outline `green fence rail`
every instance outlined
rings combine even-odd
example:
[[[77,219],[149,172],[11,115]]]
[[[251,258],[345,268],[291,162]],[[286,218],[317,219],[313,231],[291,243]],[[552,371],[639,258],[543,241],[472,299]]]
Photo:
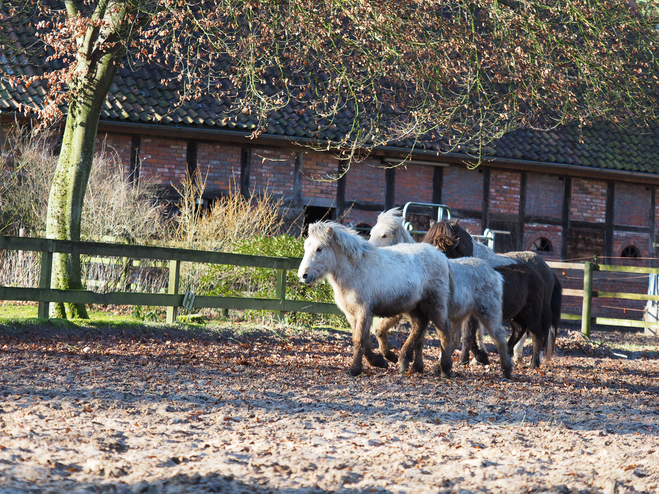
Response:
[[[0,236],[0,250],[32,251],[41,253],[41,267],[39,288],[8,287],[0,285],[0,300],[39,302],[38,317],[49,318],[49,303],[111,304],[135,306],[139,305],[167,307],[167,323],[175,323],[179,307],[194,308],[204,308],[277,311],[281,320],[286,312],[301,312],[327,314],[342,314],[335,304],[318,302],[286,299],[286,271],[297,269],[302,259],[256,256],[209,251],[121,244],[65,241],[48,239],[6,236]],[[98,258],[107,257],[160,260],[168,262],[169,280],[167,293],[120,292],[100,293],[83,290],[62,290],[50,288],[54,253],[61,253],[93,256]],[[181,262],[216,264],[275,269],[276,273],[276,294],[274,299],[209,296],[194,296],[179,293],[180,267]]]
[[[591,261],[584,263],[546,262],[552,269],[569,269],[583,271],[583,290],[563,288],[563,295],[582,297],[583,301],[582,308],[582,315],[562,313],[561,318],[567,320],[581,320],[581,330],[584,335],[590,336],[592,324],[616,326],[659,329],[659,322],[641,321],[636,320],[596,317],[592,317],[592,298],[608,298],[649,301],[659,301],[659,296],[635,293],[613,292],[607,292],[594,289],[593,273],[599,271],[644,274],[659,274],[659,269],[631,266],[601,265]]]

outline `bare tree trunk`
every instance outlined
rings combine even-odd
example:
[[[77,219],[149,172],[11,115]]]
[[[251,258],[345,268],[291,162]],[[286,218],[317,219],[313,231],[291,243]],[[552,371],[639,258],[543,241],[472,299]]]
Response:
[[[48,238],[78,241],[80,237],[81,213],[93,161],[98,124],[102,107],[117,69],[121,56],[117,53],[108,53],[95,62],[84,68],[84,75],[78,80],[79,84],[71,89],[71,98],[62,141],[62,148],[49,196],[46,232]],[[55,254],[53,261],[53,269],[52,288],[67,289],[83,289],[81,278],[80,260],[79,255]],[[65,304],[51,304],[51,316],[67,318],[66,307],[71,318],[88,318],[85,304]]]

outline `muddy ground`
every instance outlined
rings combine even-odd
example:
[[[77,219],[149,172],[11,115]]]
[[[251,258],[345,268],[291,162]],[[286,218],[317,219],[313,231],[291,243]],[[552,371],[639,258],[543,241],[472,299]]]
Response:
[[[393,370],[371,369],[355,379],[346,374],[350,351],[349,333],[326,329],[256,328],[238,324],[210,329],[175,329],[158,326],[117,328],[0,326],[0,492],[260,493],[425,493],[520,493],[524,492],[587,493],[659,492],[659,342],[633,332],[593,333],[594,342],[584,340],[578,332],[561,331],[554,361],[540,370],[517,366],[512,380],[503,380],[494,354],[492,367],[458,367],[452,380],[437,378],[429,373],[400,376]],[[437,347],[428,340],[426,369],[438,359]],[[394,333],[399,348],[404,334]]]

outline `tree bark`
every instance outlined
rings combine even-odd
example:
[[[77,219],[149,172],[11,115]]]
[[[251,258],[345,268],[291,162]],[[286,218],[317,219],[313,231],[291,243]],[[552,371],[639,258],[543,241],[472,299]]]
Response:
[[[47,238],[76,241],[80,240],[81,215],[86,191],[93,161],[96,137],[101,110],[123,54],[123,50],[119,49],[99,55],[89,52],[89,56],[79,62],[79,77],[71,83],[69,105],[62,142],[61,152],[49,196],[46,231]],[[54,254],[51,288],[63,289],[83,289],[79,255],[63,254]],[[51,316],[64,318],[68,316],[74,318],[88,318],[85,304],[51,304]]]

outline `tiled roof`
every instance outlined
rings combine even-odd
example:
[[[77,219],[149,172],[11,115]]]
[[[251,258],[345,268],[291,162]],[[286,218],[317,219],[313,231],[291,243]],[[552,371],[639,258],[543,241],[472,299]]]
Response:
[[[594,168],[659,174],[659,126],[619,129],[601,123],[586,127],[566,126],[549,131],[519,130],[511,132],[486,146],[483,153],[486,157],[504,160],[519,160],[543,163],[576,165]],[[187,126],[195,128],[252,132],[258,123],[249,116],[232,109],[227,99],[208,94],[179,106],[174,105],[176,88],[171,74],[165,68],[132,63],[121,67],[112,85],[102,111],[101,121]],[[295,139],[338,140],[350,130],[353,124],[351,111],[344,110],[330,120],[320,117],[295,102],[286,107],[271,113],[266,122],[264,134]],[[36,84],[27,89],[12,89],[7,82],[0,79],[0,113],[19,113],[22,105],[42,105],[46,89]],[[10,59],[7,53],[0,51],[0,67],[10,74],[41,74],[44,67],[57,68],[56,62],[51,62],[39,57]],[[18,46],[30,46],[34,37],[34,24],[24,19],[12,19],[11,35]],[[416,143],[414,148],[456,153],[456,149],[449,149],[441,142],[429,140],[421,144]],[[394,142],[393,147],[411,147],[411,142]]]

